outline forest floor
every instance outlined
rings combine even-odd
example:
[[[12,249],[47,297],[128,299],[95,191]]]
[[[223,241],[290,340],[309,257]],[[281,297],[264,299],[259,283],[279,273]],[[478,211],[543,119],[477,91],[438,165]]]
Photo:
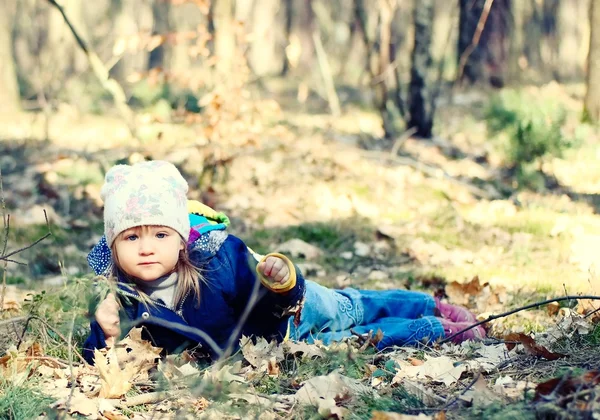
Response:
[[[148,363],[128,373],[107,358],[108,374],[83,366],[75,355],[87,332],[87,292],[91,281],[84,257],[102,233],[100,190],[104,173],[112,164],[148,158],[170,160],[181,168],[190,183],[190,198],[199,199],[231,216],[231,230],[259,252],[274,250],[290,253],[308,278],[331,287],[422,290],[470,307],[481,319],[542,300],[568,295],[600,295],[597,251],[600,247],[600,144],[597,130],[588,126],[583,142],[560,158],[546,159],[538,188],[519,188],[505,167],[503,136],[488,136],[483,110],[489,102],[488,93],[460,92],[451,105],[440,105],[433,141],[406,137],[393,144],[383,142],[378,116],[368,109],[348,108],[340,118],[291,106],[281,109],[272,101],[263,101],[261,117],[240,131],[245,134],[209,143],[196,126],[152,122],[140,127],[140,141],[132,141],[125,125],[117,117],[82,115],[65,105],[47,121],[41,114],[0,115],[0,163],[6,208],[10,216],[8,251],[25,247],[51,230],[52,236],[12,257],[29,265],[10,264],[3,272],[9,285],[3,298],[0,349],[7,354],[0,361],[0,414],[13,419],[60,413],[93,418],[160,418],[189,415],[210,418],[409,418],[525,418],[586,415],[597,410],[600,329],[596,325],[594,300],[570,299],[487,322],[490,338],[483,343],[395,349],[378,354],[369,344],[378,337],[358,337],[336,346],[246,343],[240,353],[214,367],[198,367],[178,357],[163,363],[148,376]],[[567,129],[580,126],[581,88],[550,85],[529,92],[562,103],[568,111]],[[142,358],[154,351],[132,337],[124,346]],[[51,224],[45,225],[44,210]]]

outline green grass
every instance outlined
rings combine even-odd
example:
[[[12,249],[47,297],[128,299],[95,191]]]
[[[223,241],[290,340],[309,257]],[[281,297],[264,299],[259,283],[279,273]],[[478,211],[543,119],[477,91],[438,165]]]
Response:
[[[11,382],[0,379],[0,419],[14,420],[31,419],[48,412],[48,406],[54,400],[42,394],[35,382],[31,381],[26,382],[21,385],[12,384]]]
[[[385,393],[389,395],[362,395],[357,398],[350,408],[350,414],[347,418],[356,420],[363,419],[371,419],[373,411],[378,411],[415,414],[418,413],[419,409],[424,407],[423,403],[413,395],[408,393],[401,387],[396,387]]]

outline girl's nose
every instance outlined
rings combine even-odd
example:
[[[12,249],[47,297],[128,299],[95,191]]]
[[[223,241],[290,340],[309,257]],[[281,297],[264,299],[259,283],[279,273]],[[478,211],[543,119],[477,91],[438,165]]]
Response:
[[[153,248],[152,241],[147,238],[142,237],[139,241],[139,251],[140,255],[151,255],[153,252]]]

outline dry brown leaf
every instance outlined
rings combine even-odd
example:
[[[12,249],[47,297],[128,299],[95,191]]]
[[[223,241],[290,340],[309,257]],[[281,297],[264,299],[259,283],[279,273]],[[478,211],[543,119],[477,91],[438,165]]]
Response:
[[[476,406],[486,406],[492,404],[501,398],[487,387],[487,382],[483,376],[484,375],[480,375],[477,380],[472,386],[472,387],[462,394],[459,398],[464,401],[468,402]]]
[[[132,386],[132,378],[138,373],[136,364],[126,364],[124,369],[120,368],[114,348],[109,350],[105,357],[97,348],[94,352],[95,365],[97,368],[101,379],[100,398],[118,398],[122,396],[130,390]]]
[[[461,376],[469,367],[465,364],[455,365],[453,360],[446,356],[434,357],[430,357],[426,356],[425,362],[420,365],[414,365],[407,361],[399,359],[395,359],[400,366],[396,374],[392,380],[392,384],[401,383],[404,378],[413,378],[428,381],[443,383],[448,386],[459,380]]]
[[[287,354],[294,354],[292,355],[302,354],[302,358],[308,358],[323,357],[323,350],[318,345],[314,344],[309,344],[305,341],[299,342],[287,341],[283,343],[284,350],[286,348]]]
[[[118,411],[111,401],[102,398],[98,400],[98,410],[106,419],[111,420],[128,420],[128,417]]]
[[[68,403],[68,410],[69,414],[79,413],[83,415],[88,416],[96,415],[99,411],[98,406],[98,399],[91,399],[84,395],[80,393],[75,393]]]
[[[319,401],[318,403],[317,410],[320,416],[325,419],[343,419],[349,410],[346,408],[337,405],[336,400],[332,398],[328,398]]]
[[[592,388],[600,384],[600,370],[593,370],[587,372],[580,376],[567,378],[564,377],[554,378],[542,383],[538,384],[535,392],[534,401],[539,401],[550,395],[561,397],[561,404],[563,407],[584,390]],[[568,398],[569,396],[573,396],[573,398]]]
[[[284,360],[283,349],[275,340],[269,342],[265,339],[261,337],[256,339],[256,345],[249,337],[243,336],[240,340],[240,345],[243,356],[254,368],[258,368],[262,371],[268,369],[268,362],[272,357],[276,362]]]
[[[568,357],[568,355],[566,354],[555,353],[551,352],[543,346],[536,343],[534,339],[527,335],[522,333],[509,333],[504,338],[505,341],[509,341],[521,343],[524,347],[526,352],[534,356],[544,358],[551,361],[556,360],[560,358]],[[513,349],[516,343],[511,343],[507,342],[506,345],[509,350]]]
[[[411,357],[408,357],[407,359],[410,363],[411,365],[415,366],[419,366],[424,364],[424,362],[423,360]]]
[[[547,306],[547,312],[549,316],[551,316],[555,315],[559,312],[560,306],[559,302],[550,302]]]
[[[132,365],[138,375],[146,374],[150,369],[154,367],[159,359],[162,348],[154,347],[148,340],[143,340],[141,334],[143,328],[133,328],[129,333],[127,337],[116,344],[114,348],[117,360],[122,366],[127,366]]]
[[[445,286],[445,290],[446,294],[451,302],[454,304],[460,305],[469,306],[471,299],[481,294],[484,285],[480,284],[479,276],[475,276],[469,283],[461,283],[454,281]]]
[[[44,354],[42,346],[35,341],[34,343],[22,343],[18,350],[14,345],[7,349],[6,354],[0,358],[0,376],[15,383],[20,383],[28,377],[33,374],[40,365],[51,367],[56,367],[60,365],[51,358],[44,358]]]
[[[278,376],[280,372],[280,368],[274,356],[272,358],[268,360],[267,371],[268,375],[271,376]]]
[[[371,420],[430,420],[434,418],[430,417],[423,413],[416,415],[410,415],[398,413],[390,412],[377,411],[373,411],[372,414]]]
[[[422,384],[414,382],[405,379],[402,381],[402,385],[407,392],[413,395],[419,399],[424,405],[429,406],[434,406],[446,403],[446,401],[435,393],[433,390],[425,388]]]
[[[372,389],[357,381],[342,375],[337,372],[333,372],[326,376],[320,376],[314,377],[304,382],[302,387],[296,394],[297,401],[302,404],[314,405],[318,407],[322,400],[332,399],[334,400],[347,397],[351,397],[357,394],[372,393]]]
[[[238,382],[245,383],[246,379],[242,375],[242,361],[238,361],[230,365],[223,365],[220,370],[210,369],[206,371],[204,377],[209,380],[216,382],[226,382],[224,383]]]

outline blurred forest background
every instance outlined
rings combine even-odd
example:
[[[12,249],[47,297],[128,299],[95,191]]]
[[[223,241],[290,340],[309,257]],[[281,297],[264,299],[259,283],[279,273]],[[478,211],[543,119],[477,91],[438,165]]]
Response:
[[[351,262],[362,234],[369,240],[361,255],[372,255],[374,240],[391,239],[395,256],[417,262],[423,271],[462,281],[480,273],[492,278],[511,269],[540,287],[557,287],[546,275],[558,266],[540,268],[531,253],[544,249],[544,258],[569,271],[574,261],[584,260],[578,281],[589,284],[590,257],[572,256],[570,248],[587,249],[598,240],[589,226],[574,228],[580,219],[564,222],[563,211],[596,215],[599,178],[596,121],[600,115],[600,35],[593,31],[600,16],[596,0],[463,0],[459,1],[271,0],[103,0],[88,4],[75,0],[24,0],[2,3],[4,24],[0,26],[1,166],[8,211],[13,213],[10,239],[21,245],[45,230],[42,208],[49,212],[56,246],[29,251],[30,268],[14,267],[11,275],[18,280],[53,274],[86,273],[84,255],[102,231],[99,191],[105,171],[115,163],[151,158],[172,160],[187,174],[192,196],[231,214],[237,220],[232,229],[267,248],[281,245],[282,240],[295,235],[329,249],[317,273],[346,272],[364,264]],[[376,274],[393,286],[415,276],[411,272]],[[557,232],[576,230],[589,236],[558,236]],[[369,262],[357,278],[368,276],[374,265]],[[497,252],[479,248],[482,243],[500,247]],[[396,266],[408,260],[390,258],[388,266]],[[466,216],[475,208],[489,215]],[[487,239],[489,225],[500,229]],[[599,221],[589,215],[588,222],[595,227]]]
[[[236,217],[232,229],[267,248],[298,235],[335,253],[319,261],[327,266],[310,272],[347,272],[363,265],[340,257],[367,231],[365,256],[372,254],[372,239],[391,238],[395,254],[418,262],[423,271],[462,281],[487,271],[490,278],[524,264],[527,270],[539,270],[529,255],[537,236],[570,229],[560,217],[564,206],[575,206],[574,214],[596,212],[599,178],[596,121],[600,115],[600,37],[592,23],[600,17],[596,0],[462,0],[458,1],[272,0],[103,0],[88,4],[75,0],[4,1],[0,33],[1,163],[7,208],[12,214],[11,240],[21,245],[45,230],[42,208],[49,212],[56,246],[29,251],[30,269],[15,265],[11,275],[20,280],[46,275],[63,276],[65,263],[71,274],[86,272],[83,256],[102,231],[99,191],[105,171],[115,163],[151,158],[171,160],[187,174],[192,195]],[[596,236],[574,245],[571,237],[543,247],[550,261],[564,261],[568,271],[574,258],[566,248],[587,249]],[[465,216],[475,205],[512,220],[490,239],[480,234],[497,221],[487,216]],[[481,242],[496,245],[500,239],[501,255],[511,254],[508,262],[478,248]],[[517,275],[548,288],[547,272]],[[512,235],[526,232],[525,251],[515,251]],[[458,249],[486,252],[486,257],[457,257]],[[405,281],[406,273],[377,274],[386,279]],[[589,255],[578,279],[588,285]],[[433,263],[428,259],[442,252],[454,255]],[[369,264],[357,278],[367,276],[373,267]],[[595,233],[586,225],[577,232]],[[418,254],[431,256],[420,262]]]
[[[0,372],[39,354],[67,368],[87,334],[89,317],[87,302],[91,281],[86,255],[103,233],[101,187],[105,173],[113,164],[165,158],[178,166],[190,184],[190,196],[230,215],[232,231],[259,252],[278,251],[292,256],[307,278],[332,287],[421,289],[468,307],[483,317],[564,294],[599,295],[600,199],[600,0],[95,0],[0,0],[0,189],[4,225],[0,235],[0,351],[15,347],[0,359]],[[562,374],[597,367],[599,335],[597,302],[572,299],[537,310],[525,311],[487,323],[490,335],[522,344],[517,357],[501,342],[482,347],[486,376],[465,371],[465,358],[475,363],[472,349],[442,348],[451,359],[440,369],[440,348],[375,357],[363,336],[349,348],[331,349],[322,360],[301,359],[290,349],[291,365],[262,353],[262,376],[244,373],[251,395],[294,394],[302,381],[336,372],[370,384],[378,395],[358,402],[344,397],[325,410],[335,419],[346,405],[353,410],[349,418],[368,418],[374,409],[415,413],[427,405],[455,417],[493,418],[510,410],[521,419],[568,409],[574,418],[583,418],[597,407],[597,387],[597,370],[556,391]],[[0,414],[11,411],[7,418],[27,418],[47,410],[50,397],[29,397],[42,380],[44,389],[55,387],[56,371],[42,378],[18,376],[26,383],[0,382]],[[463,363],[458,376],[436,381],[416,372],[421,388],[408,388],[396,367],[448,372]],[[199,410],[234,398],[237,419],[247,415],[252,399],[225,397],[220,396],[192,403]],[[98,401],[84,398],[87,409],[56,403],[57,410],[98,414]],[[293,402],[284,409],[294,418],[315,418],[321,407],[303,411]],[[532,403],[530,385],[540,383],[536,396],[551,394],[556,397]],[[161,388],[142,381],[127,396]],[[486,408],[460,401],[473,390]],[[520,333],[535,333],[555,354]],[[63,371],[60,392],[74,396]],[[127,415],[152,414],[143,403]],[[411,357],[431,359],[432,369]],[[539,361],[547,357],[561,359],[554,364]],[[26,347],[24,338],[44,345]]]
[[[417,126],[419,134],[428,135],[427,120],[433,119],[438,92],[457,82],[498,88],[533,83],[584,81],[590,42],[590,0],[532,0],[528,1],[492,0],[430,1],[418,2],[387,0],[366,1],[268,0],[155,0],[99,1],[91,5],[76,1],[21,0],[3,5],[2,54],[2,106],[9,109],[41,110],[69,103],[82,113],[103,113],[111,110],[110,92],[137,109],[156,108],[157,118],[168,120],[174,118],[168,109],[198,113],[202,105],[198,101],[208,92],[224,85],[247,84],[271,91],[267,82],[275,79],[283,83],[285,92],[298,92],[298,102],[305,103],[312,94],[327,102],[334,113],[340,113],[340,104],[371,104],[382,111],[388,135],[404,116],[408,127]],[[109,77],[123,88],[124,97],[107,87]],[[81,40],[76,38],[57,9],[62,9]],[[596,65],[592,50],[591,67]]]

